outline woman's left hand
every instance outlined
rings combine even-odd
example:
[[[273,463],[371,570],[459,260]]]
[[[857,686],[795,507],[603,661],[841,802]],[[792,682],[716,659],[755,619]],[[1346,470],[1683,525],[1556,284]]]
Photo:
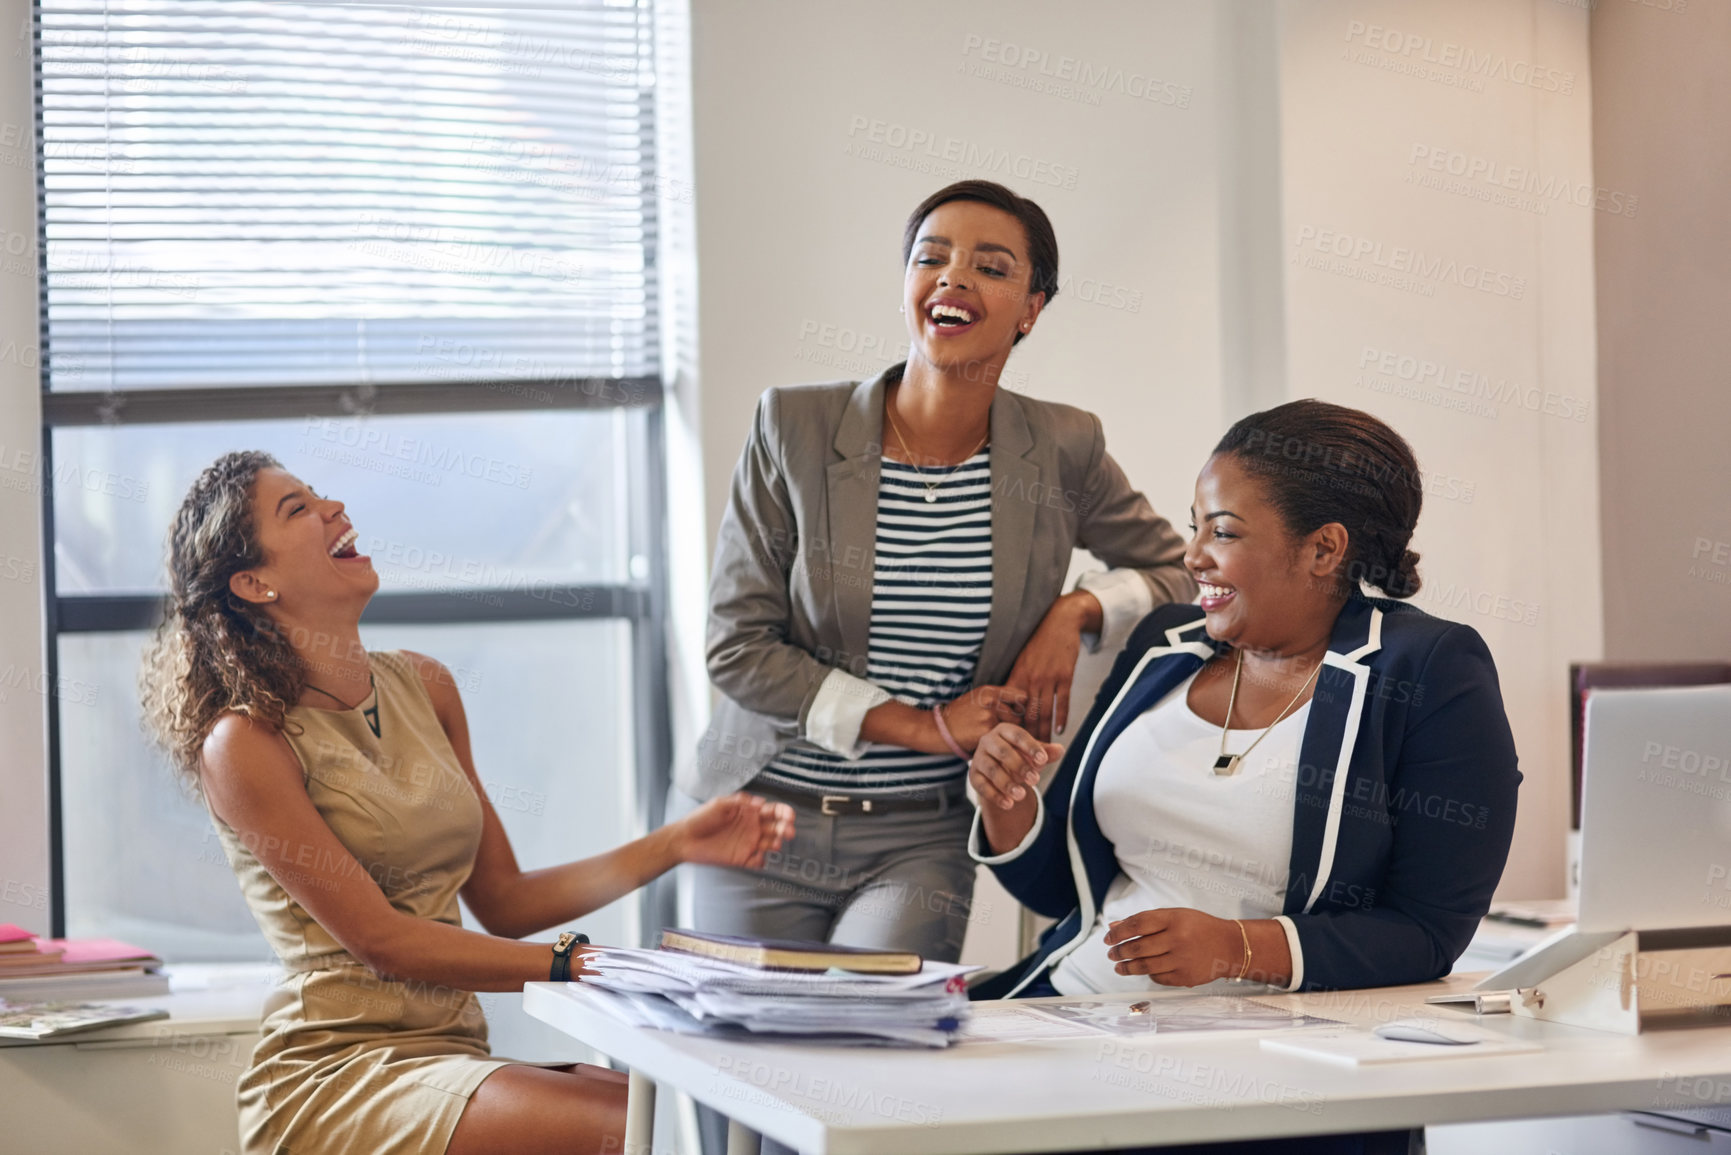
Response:
[[[1191,908],[1164,908],[1140,912],[1108,925],[1105,941],[1109,958],[1116,961],[1115,972],[1122,975],[1147,975],[1153,982],[1168,986],[1190,987],[1238,975],[1244,961],[1244,939],[1233,920],[1217,918]]]
[[[736,793],[707,802],[679,821],[678,857],[682,862],[756,869],[761,867],[767,854],[779,849],[794,833],[794,813],[789,804],[771,801],[745,793]]]
[[[1054,733],[1061,733],[1067,724],[1071,686],[1080,652],[1080,636],[1092,618],[1097,620],[1101,612],[1098,600],[1088,593],[1080,591],[1062,596],[1054,602],[1018,656],[1000,696],[999,717],[1004,721],[1017,723],[1042,742],[1051,741]]]

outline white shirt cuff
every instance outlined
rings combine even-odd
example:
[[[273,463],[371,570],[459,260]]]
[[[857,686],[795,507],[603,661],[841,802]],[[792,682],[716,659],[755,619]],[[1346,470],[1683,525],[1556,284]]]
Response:
[[[1148,583],[1141,573],[1132,569],[1121,568],[1104,571],[1092,571],[1081,576],[1074,589],[1090,592],[1101,604],[1103,628],[1098,638],[1084,633],[1083,638],[1091,653],[1096,652],[1103,646],[1109,650],[1121,647],[1131,631],[1153,608],[1153,595]]]
[[[1282,915],[1274,918],[1282,927],[1286,935],[1291,961],[1291,980],[1283,989],[1288,992],[1297,991],[1304,981],[1304,963],[1301,944],[1294,924],[1290,917]]]
[[[970,785],[970,795],[975,800],[975,813],[968,840],[969,855],[978,863],[989,866],[1010,862],[1023,854],[1038,836],[1044,824],[1045,812],[1042,792],[1036,791],[1036,812],[1035,819],[1028,832],[1016,847],[1000,855],[987,855],[980,853],[980,849],[986,845],[981,811],[977,797],[973,793]]]
[[[849,760],[860,758],[867,745],[858,739],[865,715],[872,709],[890,699],[891,695],[881,687],[839,669],[832,669],[825,677],[807,714],[803,738],[825,749]]]

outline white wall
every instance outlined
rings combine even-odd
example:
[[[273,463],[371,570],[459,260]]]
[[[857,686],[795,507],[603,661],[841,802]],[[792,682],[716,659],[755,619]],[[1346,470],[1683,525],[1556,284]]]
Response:
[[[770,385],[871,374],[905,355],[908,337],[900,314],[900,235],[905,215],[927,192],[966,175],[998,179],[1037,199],[1054,220],[1062,252],[1063,290],[1011,363],[1005,379],[1020,391],[1089,406],[1109,422],[1113,451],[1164,510],[1186,505],[1197,462],[1220,420],[1218,103],[1214,98],[1214,10],[1200,3],[1104,3],[1084,22],[1070,9],[1040,5],[805,2],[698,0],[693,7],[704,467],[711,531],[718,521],[729,477],[758,395]],[[1122,88],[1155,84],[1156,100],[1105,92],[1094,105],[971,74],[979,68],[1024,84],[1039,79],[1038,65],[1010,69],[985,58],[1006,46],[1045,55],[1049,70],[1064,56],[1123,75]],[[943,160],[946,147],[965,155],[1008,154],[1011,170]],[[1042,164],[1040,180],[1017,176],[1014,167]],[[907,144],[916,132],[935,143]]]
[[[0,270],[0,680],[0,814],[0,923],[13,923],[37,933],[49,933],[48,832],[45,764],[46,704],[42,601],[40,427],[35,124],[31,68],[19,64],[32,54],[29,0],[0,0],[0,38],[8,65],[0,71],[0,238],[4,238],[4,268]]]
[[[1495,655],[1524,773],[1515,844],[1501,893],[1526,898],[1563,893],[1562,844],[1568,795],[1566,664],[1601,653],[1592,232],[1595,217],[1586,10],[1542,0],[1416,0],[1398,7],[1373,0],[1286,0],[1282,8],[1283,181],[1289,390],[1293,396],[1313,396],[1369,410],[1405,434],[1416,450],[1428,489],[1417,541],[1425,587],[1415,601],[1429,612],[1471,624]]]
[[[706,507],[712,536],[756,398],[768,385],[868,376],[906,352],[899,302],[899,232],[905,213],[926,193],[959,176],[989,175],[1040,201],[1056,225],[1067,284],[1007,372],[1011,388],[1088,407],[1105,418],[1111,450],[1158,509],[1180,523],[1206,452],[1232,419],[1293,396],[1317,396],[1377,412],[1410,438],[1434,483],[1416,546],[1426,556],[1424,608],[1478,627],[1496,655],[1527,778],[1505,895],[1560,894],[1565,760],[1564,665],[1600,653],[1590,209],[1555,203],[1542,214],[1407,183],[1415,145],[1478,156],[1591,185],[1585,11],[1544,0],[1449,2],[1178,2],[1033,5],[694,0],[694,79],[701,341],[697,365]],[[1353,59],[1352,22],[1385,23],[1397,11],[1401,29],[1503,59],[1570,74],[1568,96],[1488,78],[1481,92],[1448,85]],[[1418,293],[1306,267],[1301,260],[1322,229],[1436,255],[1521,277],[1519,300],[1444,283]],[[1486,375],[1524,392],[1488,418],[1355,385],[1368,346],[1404,355]],[[1056,187],[1030,175],[941,162],[948,151],[1001,149],[1061,172]],[[1110,91],[1084,95],[1035,87],[1085,67],[1155,91],[1154,101]],[[1531,389],[1566,394],[1585,421],[1526,411]]]
[[[1731,89],[1725,82],[1725,48],[1731,41],[1731,5],[1657,0],[1650,4],[1599,4],[1593,12],[1594,146],[1599,183],[1637,198],[1634,214],[1599,216],[1596,236],[1598,340],[1604,419],[1600,425],[1602,535],[1620,547],[1604,554],[1606,657],[1617,660],[1725,659],[1731,655],[1731,500],[1731,394],[1724,371],[1731,355],[1731,223],[1724,194],[1731,185],[1731,151],[1726,145]]]

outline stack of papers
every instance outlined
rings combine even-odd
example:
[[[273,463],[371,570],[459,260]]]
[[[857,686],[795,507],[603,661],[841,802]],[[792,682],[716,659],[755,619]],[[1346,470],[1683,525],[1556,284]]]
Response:
[[[695,1034],[738,1036],[778,1035],[843,1042],[947,1046],[956,1039],[970,1012],[963,976],[978,968],[925,961],[917,974],[877,975],[834,970],[817,973],[771,971],[677,952],[609,947],[585,953],[582,983],[611,1015],[635,1026]]]

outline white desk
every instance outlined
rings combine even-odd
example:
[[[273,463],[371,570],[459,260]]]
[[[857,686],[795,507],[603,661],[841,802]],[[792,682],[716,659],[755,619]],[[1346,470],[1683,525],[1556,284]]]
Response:
[[[1228,1033],[1004,1044],[969,1043],[937,1051],[727,1041],[630,1028],[593,1008],[581,986],[539,983],[526,986],[525,1010],[631,1068],[633,1099],[626,1151],[650,1152],[644,1119],[657,1085],[684,1092],[740,1125],[771,1137],[808,1155],[991,1155],[1410,1128],[1434,1124],[1714,1105],[1731,1101],[1731,1027],[1676,1029],[1624,1037],[1501,1015],[1479,1020],[1487,1030],[1545,1044],[1544,1052],[1351,1068],[1261,1051],[1257,1038]],[[1424,996],[1469,986],[1477,976],[1455,976],[1426,986],[1269,997],[1309,1013],[1364,1026],[1440,1010],[1423,1006]]]

